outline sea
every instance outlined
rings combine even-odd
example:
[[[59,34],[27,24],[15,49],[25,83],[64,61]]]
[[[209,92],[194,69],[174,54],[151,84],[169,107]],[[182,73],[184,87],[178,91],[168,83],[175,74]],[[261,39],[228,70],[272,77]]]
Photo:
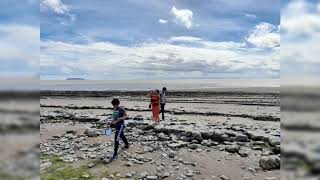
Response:
[[[280,88],[280,79],[181,79],[175,80],[171,79],[169,80],[40,80],[40,90],[63,91],[144,91],[154,89],[162,89],[162,87],[166,87],[171,90],[212,90],[224,88],[265,88],[263,87],[272,88]]]

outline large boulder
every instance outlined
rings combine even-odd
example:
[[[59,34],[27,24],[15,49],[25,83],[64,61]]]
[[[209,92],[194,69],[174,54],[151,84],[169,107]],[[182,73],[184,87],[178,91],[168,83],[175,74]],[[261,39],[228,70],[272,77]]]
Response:
[[[280,157],[276,155],[272,155],[270,156],[261,156],[259,160],[259,164],[262,169],[265,170],[280,169]]]

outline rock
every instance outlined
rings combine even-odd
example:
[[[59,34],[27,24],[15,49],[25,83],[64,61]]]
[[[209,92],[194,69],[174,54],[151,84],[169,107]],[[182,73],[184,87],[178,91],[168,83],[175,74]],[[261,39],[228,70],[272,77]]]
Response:
[[[109,180],[109,178],[104,177],[100,180]]]
[[[68,130],[67,129],[66,134],[76,134],[78,132],[74,130]]]
[[[174,151],[170,151],[168,155],[169,158],[174,158],[175,156],[175,152]]]
[[[270,155],[272,156],[261,156],[259,160],[259,164],[262,169],[265,170],[279,169],[280,167],[280,157],[279,157],[275,155]]]
[[[173,148],[178,148],[186,146],[188,143],[187,142],[179,141],[175,143],[172,143],[168,144],[168,147]]]
[[[124,166],[128,166],[129,167],[133,165],[131,161],[127,161],[129,162],[125,162]]]
[[[280,145],[281,141],[280,137],[274,137],[269,139],[269,144],[273,146]]]
[[[86,136],[91,137],[95,137],[99,136],[99,132],[97,130],[93,129],[86,129],[84,133]]]
[[[96,165],[93,163],[91,163],[87,166],[90,168],[94,167]]]
[[[129,173],[124,176],[127,178],[131,178],[133,175]]]
[[[235,138],[236,141],[241,142],[247,142],[248,140],[248,139],[247,135],[241,134],[237,134]]]
[[[147,176],[146,179],[149,180],[157,180],[159,178],[156,176]]]
[[[144,171],[145,172],[140,173],[139,178],[144,178],[148,176],[148,173]]]
[[[238,151],[238,154],[242,157],[247,157],[249,154],[249,150],[242,150],[242,149]]]
[[[162,178],[166,178],[170,176],[170,173],[166,172],[164,174],[163,172]]]
[[[234,145],[229,145],[225,147],[225,150],[228,152],[233,153],[237,153],[238,152],[240,148],[238,146]]]
[[[82,178],[89,179],[90,177],[90,175],[86,174],[85,174],[81,176]]]
[[[162,133],[157,134],[158,140],[161,141],[166,141],[170,140],[170,137],[165,134],[161,132]]]
[[[48,162],[42,163],[40,165],[40,170],[44,170],[50,167],[52,164],[50,161],[46,161]]]
[[[192,136],[193,140],[197,140],[197,141],[201,142],[203,139],[200,132],[192,132]]]
[[[265,180],[277,180],[277,178],[275,177],[266,177]]]
[[[213,145],[212,144],[211,141],[207,140],[203,140],[201,143],[201,145],[209,147]]]
[[[212,136],[211,132],[201,132],[201,135],[203,139],[210,139],[211,135]]]
[[[254,141],[268,141],[269,139],[269,135],[264,132],[265,131],[260,130],[258,131],[249,131],[247,132],[250,138]]]
[[[196,149],[200,148],[200,145],[198,144],[188,144],[188,147],[191,149]]]
[[[190,170],[186,172],[185,175],[185,176],[189,177],[193,177],[194,173],[193,175],[193,171]]]
[[[230,178],[229,177],[225,175],[221,175],[220,178],[222,180],[229,180]]]
[[[256,170],[253,168],[249,168],[248,171],[249,172],[252,174],[256,174]]]
[[[253,150],[262,151],[264,149],[260,146],[253,146],[251,149]]]
[[[228,137],[225,133],[224,135],[224,131],[219,130],[215,130],[212,134],[211,132],[211,138],[213,141],[222,142],[226,141]]]
[[[182,131],[181,136],[191,137],[192,136],[192,132],[190,131],[185,131],[187,132],[183,132]]]

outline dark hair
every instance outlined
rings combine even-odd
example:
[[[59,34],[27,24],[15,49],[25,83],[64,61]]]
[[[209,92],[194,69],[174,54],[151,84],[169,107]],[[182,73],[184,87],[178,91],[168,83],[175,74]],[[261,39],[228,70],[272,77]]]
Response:
[[[118,98],[114,98],[111,102],[112,105],[115,106],[120,104],[120,102]]]
[[[163,87],[162,90],[165,91],[168,89],[165,87]]]

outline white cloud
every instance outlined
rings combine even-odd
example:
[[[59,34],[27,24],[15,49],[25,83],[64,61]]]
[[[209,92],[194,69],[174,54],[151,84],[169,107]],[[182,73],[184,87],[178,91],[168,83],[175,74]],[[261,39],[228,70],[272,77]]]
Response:
[[[0,61],[17,61],[24,62],[30,65],[35,67],[39,65],[39,55],[40,35],[40,31],[39,27],[29,26],[30,25],[7,24],[0,24]]]
[[[66,5],[60,0],[42,0],[40,4],[40,11],[44,12],[45,11],[52,11],[57,14],[62,15],[68,16],[72,22],[76,20],[76,16],[75,15],[70,13],[70,6]],[[62,25],[66,25],[69,23],[67,23],[62,20],[60,20],[60,22]]]
[[[250,33],[249,37],[246,38],[247,42],[248,42],[260,48],[271,48],[276,47],[280,45],[280,33],[277,27],[271,24],[263,22],[255,26],[254,30]]]
[[[16,68],[18,67],[25,66],[25,72],[33,70],[30,69],[39,67],[39,55],[40,35],[40,31],[39,27],[29,26],[30,25],[8,24],[0,24],[0,62],[2,63],[3,67],[8,66],[6,70],[4,70],[8,72],[1,72],[2,74],[5,73],[13,74],[18,73]],[[21,69],[18,70],[21,71]]]
[[[69,7],[61,2],[61,0],[42,0],[42,2],[40,4],[40,9],[43,10],[51,10],[58,14],[67,14],[69,11]]]
[[[42,47],[40,64],[42,72],[53,71],[50,73],[55,73],[79,74],[79,72],[86,74],[103,74],[106,72],[114,72],[115,69],[122,72],[121,74],[133,74],[139,72],[144,74],[157,73],[164,74],[169,73],[184,72],[201,74],[212,73],[227,73],[231,74],[245,72],[250,72],[259,71],[265,73],[274,73],[274,71],[279,71],[279,66],[278,49],[274,49],[274,53],[264,53],[263,51],[252,48],[245,48],[243,43],[205,41],[196,37],[172,37],[165,41],[157,42],[147,42],[130,46],[125,46],[107,42],[99,42],[84,44],[75,44],[60,42],[48,41],[40,42]],[[172,44],[172,41],[187,41],[190,43],[199,43],[201,46],[186,46],[183,44]]]
[[[287,35],[294,36],[307,35],[313,36],[313,34],[318,33],[320,30],[320,11],[315,9],[313,4],[306,1],[300,0],[295,0],[288,4],[288,6],[282,11],[281,26],[284,31]]]
[[[191,10],[187,9],[177,9],[174,5],[171,10],[171,14],[173,15],[174,21],[177,24],[184,26],[188,29],[190,29],[193,25],[193,12]]]
[[[245,13],[244,15],[245,17],[255,19],[257,16],[254,14]]]
[[[197,37],[183,36],[173,36],[175,37],[171,37],[170,40],[172,42],[192,42],[201,41],[202,39]]]
[[[300,0],[296,0],[291,2],[283,9],[281,25],[281,35],[282,39],[281,46],[281,61],[284,69],[288,69],[289,71],[293,71],[293,73],[298,73],[298,70],[302,71],[304,75],[305,74],[309,73],[311,69],[315,67],[319,67],[320,59],[319,60],[320,52],[320,48],[319,44],[320,40],[320,14],[318,9],[316,9],[316,4],[309,1]],[[286,71],[282,71],[285,73]]]
[[[157,21],[161,24],[167,24],[168,20],[160,19]]]

